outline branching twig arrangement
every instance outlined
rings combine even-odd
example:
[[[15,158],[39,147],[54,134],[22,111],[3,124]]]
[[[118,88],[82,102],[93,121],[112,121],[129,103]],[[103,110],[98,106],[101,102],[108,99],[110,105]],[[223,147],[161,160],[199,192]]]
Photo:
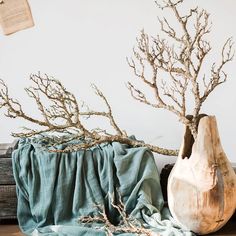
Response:
[[[94,206],[96,207],[98,211],[98,215],[90,216],[83,216],[79,218],[79,223],[81,223],[85,225],[91,225],[95,223],[101,223],[103,224],[102,228],[106,231],[107,235],[110,236],[114,234],[115,233],[132,233],[138,235],[142,235],[151,236],[155,234],[151,232],[151,231],[143,227],[141,223],[138,220],[134,219],[128,215],[127,215],[124,204],[122,202],[120,198],[118,204],[114,204],[114,198],[113,200],[110,195],[111,200],[111,204],[114,209],[116,209],[120,217],[120,222],[116,225],[112,224],[109,219],[106,213],[104,206],[98,205]],[[155,233],[156,236],[160,235],[156,233]]]
[[[129,65],[134,72],[135,76],[154,92],[154,100],[147,97],[145,93],[132,83],[128,83],[128,87],[133,97],[137,100],[153,107],[165,109],[175,114],[180,120],[184,124],[189,127],[194,138],[197,136],[197,117],[199,116],[200,110],[204,102],[217,86],[225,82],[227,78],[227,74],[223,70],[224,66],[233,59],[234,54],[233,47],[233,43],[231,38],[227,39],[221,51],[221,60],[218,65],[215,63],[211,66],[209,75],[204,74],[202,70],[203,64],[207,56],[211,50],[210,42],[204,38],[211,32],[211,24],[209,21],[209,14],[204,10],[200,10],[199,7],[190,9],[186,15],[181,15],[179,9],[184,0],[159,0],[155,2],[159,8],[172,11],[180,27],[182,32],[177,32],[170,22],[165,18],[159,20],[161,31],[170,40],[162,39],[160,35],[155,37],[151,37],[143,31],[137,39],[137,46],[133,50],[133,58],[127,59]],[[193,95],[194,107],[192,111],[187,112],[187,101],[189,101],[187,95],[189,91]],[[187,113],[193,116],[192,121],[186,118]]]
[[[41,119],[38,119],[25,112],[20,102],[12,98],[9,94],[8,88],[4,81],[0,80],[0,108],[6,108],[6,116],[12,118],[21,118],[41,127],[37,130],[26,128],[24,132],[17,133],[13,133],[13,136],[18,137],[31,137],[48,134],[56,134],[58,138],[53,139],[58,141],[53,143],[55,145],[74,140],[82,140],[82,142],[68,145],[62,152],[74,151],[82,149],[86,149],[105,142],[118,142],[130,145],[136,147],[146,147],[155,152],[165,155],[177,155],[177,151],[162,148],[129,138],[126,133],[120,129],[113,116],[111,108],[106,98],[100,90],[93,84],[93,88],[97,96],[102,99],[107,108],[107,111],[93,111],[86,106],[86,111],[82,103],[81,107],[73,94],[66,89],[59,81],[46,75],[41,76],[40,73],[31,75],[30,79],[33,84],[31,87],[25,89],[29,97],[34,100],[41,115]],[[83,123],[83,118],[88,118],[98,116],[108,119],[114,131],[114,134],[107,133],[107,131],[98,129],[88,130]],[[45,105],[45,98],[49,102],[49,106]],[[51,151],[60,151],[54,149]]]
[[[137,46],[133,51],[133,58],[128,59],[129,66],[133,69],[135,76],[153,91],[154,101],[132,83],[128,83],[128,87],[133,97],[137,100],[153,107],[165,109],[175,114],[180,120],[184,124],[189,127],[194,138],[197,138],[197,123],[201,107],[210,94],[214,91],[216,87],[225,82],[227,78],[227,74],[223,70],[224,66],[233,59],[234,54],[233,47],[233,43],[231,37],[226,41],[222,49],[220,62],[211,66],[209,75],[204,74],[202,68],[204,62],[211,49],[210,42],[204,38],[210,33],[211,27],[209,20],[209,15],[206,11],[195,8],[190,9],[186,15],[181,15],[179,7],[185,0],[160,0],[155,4],[162,9],[168,9],[172,11],[182,31],[179,34],[166,18],[159,19],[161,30],[170,40],[162,39],[160,35],[155,37],[151,37],[143,31],[137,41]],[[18,133],[14,133],[13,136],[18,137],[29,137],[48,134],[61,134],[60,138],[56,138],[54,144],[63,143],[74,140],[83,140],[82,142],[75,144],[68,145],[62,152],[73,151],[89,148],[95,145],[107,142],[118,142],[130,145],[136,147],[148,147],[151,151],[166,155],[177,155],[179,151],[162,148],[129,138],[125,131],[120,128],[114,118],[108,101],[101,91],[94,84],[93,87],[98,97],[103,101],[107,108],[107,111],[94,111],[90,109],[84,110],[83,106],[79,106],[79,103],[73,94],[66,89],[59,81],[46,75],[44,76],[37,74],[29,77],[33,84],[31,87],[25,89],[27,93],[36,103],[37,107],[41,114],[41,119],[38,119],[26,113],[20,103],[9,95],[8,86],[0,79],[0,108],[6,108],[6,116],[13,118],[21,118],[39,126],[40,128],[36,130],[25,128],[25,132]],[[91,130],[87,129],[83,122],[83,118],[90,118],[95,116],[102,117],[109,120],[110,124],[114,131],[114,135],[105,131],[98,128]],[[188,111],[189,94],[193,94],[194,107],[192,111]],[[44,104],[45,98],[51,103],[48,107]],[[192,119],[189,119],[188,114],[192,115]]]

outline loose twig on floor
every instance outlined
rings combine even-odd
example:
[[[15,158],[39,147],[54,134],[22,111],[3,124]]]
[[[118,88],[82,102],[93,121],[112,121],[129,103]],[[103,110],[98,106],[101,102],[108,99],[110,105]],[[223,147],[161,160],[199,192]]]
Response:
[[[142,235],[151,236],[153,235],[151,231],[143,227],[141,223],[137,220],[127,215],[124,204],[122,202],[120,197],[118,205],[114,203],[114,199],[109,195],[109,197],[111,200],[111,204],[114,209],[116,209],[120,217],[120,221],[117,226],[112,224],[107,216],[104,206],[99,205],[95,205],[98,211],[98,215],[92,216],[83,216],[79,218],[79,223],[83,223],[83,224],[92,226],[95,223],[101,223],[104,225],[100,227],[100,229],[104,229],[107,233],[108,236],[113,234],[114,233],[133,233],[138,235]],[[154,234],[157,236],[160,234]]]

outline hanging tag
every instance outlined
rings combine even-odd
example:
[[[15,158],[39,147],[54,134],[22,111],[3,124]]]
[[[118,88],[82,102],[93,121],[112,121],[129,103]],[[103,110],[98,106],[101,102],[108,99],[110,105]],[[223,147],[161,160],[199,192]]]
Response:
[[[2,27],[4,34],[7,35],[14,33],[21,30],[29,28],[34,26],[34,24],[30,8],[28,3],[27,0],[0,0],[0,23]]]

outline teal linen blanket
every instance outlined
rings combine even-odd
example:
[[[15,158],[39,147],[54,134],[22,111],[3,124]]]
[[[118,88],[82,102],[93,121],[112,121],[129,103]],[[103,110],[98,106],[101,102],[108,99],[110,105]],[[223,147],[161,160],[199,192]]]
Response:
[[[80,221],[80,217],[89,216],[95,216],[99,214],[99,206],[104,207],[106,214],[112,223],[116,225],[121,220],[120,215],[114,206],[115,201],[121,199],[126,211],[130,218],[135,219],[144,226],[152,230],[152,235],[164,235],[169,236],[186,235],[193,235],[185,229],[180,229],[163,207],[163,201],[157,168],[152,154],[147,148],[131,148],[120,143],[104,144],[94,147],[88,150],[84,150],[68,153],[63,153],[49,152],[43,148],[40,142],[36,142],[31,139],[23,139],[19,141],[18,149],[13,152],[13,169],[17,187],[18,205],[17,211],[19,224],[22,232],[28,235],[59,236],[98,235],[110,235],[104,226],[103,222],[98,223],[86,224]],[[125,232],[114,232],[114,234],[128,235],[132,234]],[[63,145],[59,145],[57,149],[63,149]]]

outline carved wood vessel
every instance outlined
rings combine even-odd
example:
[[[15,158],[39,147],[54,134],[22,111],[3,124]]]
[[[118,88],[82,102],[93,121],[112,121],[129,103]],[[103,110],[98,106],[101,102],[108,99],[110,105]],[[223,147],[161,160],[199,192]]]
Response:
[[[168,202],[170,210],[174,218],[184,227],[194,232],[202,235],[216,231],[225,225],[234,212],[236,207],[236,175],[222,148],[218,132],[216,120],[214,116],[206,116],[200,119],[198,130],[198,134],[195,142],[191,142],[192,138],[188,129],[186,127],[184,138],[177,161],[168,179]]]

